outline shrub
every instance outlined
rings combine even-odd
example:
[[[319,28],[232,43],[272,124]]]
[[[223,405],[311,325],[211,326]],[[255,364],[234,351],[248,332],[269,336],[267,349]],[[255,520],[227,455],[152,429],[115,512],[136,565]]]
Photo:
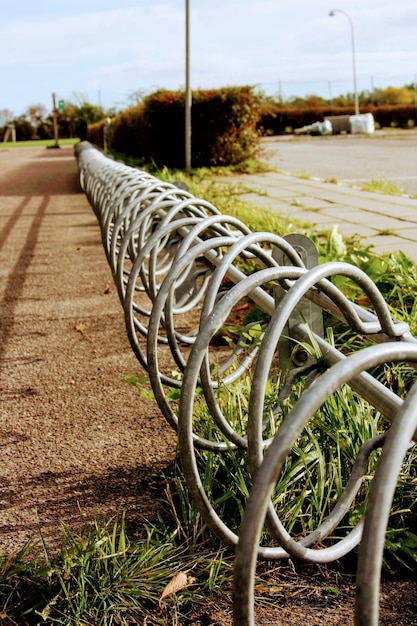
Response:
[[[281,105],[277,103],[266,102],[261,104],[259,117],[258,128],[262,135],[279,135],[324,119],[326,116],[354,115],[354,107],[350,107],[310,106],[301,106]],[[415,107],[411,105],[383,105],[377,106],[365,105],[360,107],[360,113],[372,113],[376,123],[380,128],[396,127],[407,128],[417,121]]]
[[[144,103],[139,104],[131,107],[117,115],[112,121],[110,129],[110,140],[111,148],[116,151],[131,156],[143,156],[146,152],[146,138],[144,126]]]
[[[144,105],[143,122],[146,136],[145,151],[133,156],[145,156],[146,160],[152,161],[158,166],[166,166],[180,168],[184,166],[185,141],[185,97],[184,92],[159,90],[145,98]]]
[[[102,148],[104,147],[103,136],[105,121],[103,120],[89,125],[87,131],[87,137],[86,135],[87,140],[98,147]]]
[[[217,90],[201,90],[194,92],[191,112],[192,116],[192,163],[193,167],[228,165],[235,165],[255,156],[259,143],[259,135],[256,128],[259,114],[259,103],[251,87],[236,87]],[[126,110],[113,119],[111,147],[114,151],[153,162],[158,166],[167,166],[177,168],[184,168],[185,150],[185,93],[180,91],[159,90],[149,96],[139,105]],[[92,141],[95,130],[90,125]]]
[[[383,105],[371,108],[374,118],[381,128],[384,127],[398,127],[405,128],[409,126],[409,121],[416,121],[417,115],[415,105]]]
[[[199,91],[195,93],[193,101],[192,127],[193,165],[200,167],[205,166],[235,165],[255,156],[259,145],[259,136],[256,128],[259,116],[259,103],[250,86],[240,88],[229,88],[213,91]]]

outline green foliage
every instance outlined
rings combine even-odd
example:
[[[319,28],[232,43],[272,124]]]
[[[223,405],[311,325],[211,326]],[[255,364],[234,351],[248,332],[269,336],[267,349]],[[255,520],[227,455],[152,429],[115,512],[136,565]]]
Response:
[[[417,567],[417,493],[416,489],[417,481],[417,453],[414,446],[405,456],[398,482],[391,513],[390,520],[386,536],[385,567],[391,570],[405,569],[416,571]],[[404,390],[400,388],[399,394]]]
[[[89,139],[93,142],[98,137],[92,133],[89,137],[88,134],[88,128],[101,122],[102,126],[105,122],[106,114],[102,107],[88,102],[84,96],[75,94],[75,103],[69,102],[65,103],[65,110],[62,112],[58,112],[59,136],[78,137],[82,140]],[[98,141],[97,145],[102,146],[102,139]]]
[[[146,139],[146,153],[139,144],[136,148],[136,153],[159,166],[184,167],[185,141],[185,92],[160,90],[145,98],[143,120]]]
[[[39,557],[39,551],[36,544],[30,541],[24,544],[15,554],[0,555],[0,623],[11,624],[17,623],[13,619],[33,614],[38,610],[42,610],[51,597],[46,581],[49,575],[49,568],[47,563]]]
[[[82,98],[79,103],[75,105],[67,105],[67,108],[72,108],[72,115],[75,121],[83,120],[86,124],[90,124],[95,123],[99,121],[103,118],[105,114],[101,106],[95,105],[89,102]]]
[[[417,535],[402,528],[393,528],[388,530],[386,536],[386,550],[385,563],[388,568],[391,569],[400,565],[408,569],[415,569],[417,562]]]
[[[193,112],[192,123],[194,140],[193,151],[193,166],[198,167],[206,165],[216,166],[229,165],[235,165],[255,156],[258,148],[259,139],[256,129],[259,113],[259,107],[257,99],[251,87],[230,87],[211,92],[197,91],[193,99]]]
[[[326,117],[351,115],[355,113],[353,103],[340,106],[334,104],[316,102],[315,106],[304,104],[284,103],[284,104],[268,102],[260,105],[260,112],[258,128],[262,135],[278,135],[290,133],[295,129],[322,120]],[[407,128],[417,123],[415,106],[411,104],[364,104],[361,100],[360,113],[372,113],[377,127],[382,128],[388,128],[392,127]]]
[[[140,157],[143,159],[147,152],[146,143],[146,137],[144,125],[144,106],[142,102],[137,105],[130,107],[113,118],[111,123],[110,138],[110,143],[111,149],[129,156]]]
[[[150,400],[155,400],[154,395],[152,391],[147,384],[146,374],[142,373],[138,376],[132,375],[126,375],[124,378],[125,382],[133,386],[138,390],[141,397]]]
[[[384,89],[377,89],[367,95],[369,99],[373,104],[382,105],[410,105],[414,104],[415,98],[415,90],[414,86],[409,86],[397,87],[389,86]]]
[[[384,178],[375,177],[371,181],[362,183],[361,190],[381,193],[389,195],[402,195],[403,191],[397,184]]]
[[[18,142],[23,141],[31,140],[35,134],[35,130],[32,124],[26,117],[27,116],[22,115],[17,118],[13,121],[16,131],[16,139]]]
[[[289,133],[294,130],[321,120],[328,116],[352,115],[355,113],[354,106],[354,94],[350,93],[333,97],[330,101],[312,94],[301,97],[291,97],[284,101],[281,97],[266,97],[262,94],[259,95],[260,107],[259,129],[262,135],[273,135]],[[396,127],[406,128],[417,124],[415,104],[415,89],[413,84],[400,87],[394,87],[390,86],[384,89],[377,88],[371,91],[365,90],[358,94],[361,113],[369,112],[373,114],[377,127],[383,128]]]
[[[108,626],[113,624],[121,626],[143,623],[153,626],[177,622],[190,603],[199,603],[230,574],[230,566],[227,562],[224,549],[207,549],[201,542],[196,549],[176,531],[175,524],[170,529],[162,523],[162,528],[148,527],[146,540],[131,542],[123,516],[104,525],[97,521],[88,529],[79,534],[74,534],[64,525],[62,529],[63,536],[61,550],[56,554],[51,554],[44,544],[44,553],[33,552],[33,547],[28,544],[14,555],[0,558],[0,623],[9,624],[80,625]],[[182,581],[176,583],[180,576]]]
[[[87,536],[76,536],[64,527],[64,537],[61,553],[57,559],[50,559],[50,584],[56,589],[56,594],[42,612],[42,616],[50,619],[51,623],[64,624],[94,623],[98,626],[113,623],[126,623],[142,620],[151,614],[158,605],[159,599],[167,582],[178,570],[178,563],[173,562],[178,555],[171,545],[162,543],[154,545],[151,533],[144,543],[130,545],[123,520],[101,528],[97,523]]]
[[[380,255],[374,252],[371,246],[365,247],[354,238],[344,240],[335,227],[331,234],[322,241],[316,241],[319,246],[319,258],[321,263],[328,261],[340,261],[354,265],[366,273],[379,289],[387,303],[394,320],[407,322],[413,335],[417,335],[417,306],[415,296],[417,282],[417,265],[401,251]],[[367,299],[357,285],[343,277],[335,277],[334,282],[350,299],[365,307],[369,304]]]
[[[378,412],[346,385],[329,398],[304,430],[286,459],[272,498],[281,520],[287,529],[296,537],[312,532],[332,510],[335,502],[341,495],[349,477],[360,446],[371,437],[377,434],[380,417]],[[252,482],[248,466],[247,453],[230,449],[220,455],[205,451],[198,451],[197,458],[204,486],[219,515],[234,531],[238,530]],[[249,376],[218,390],[217,399],[221,411],[231,425],[243,436],[246,432],[251,381]],[[265,440],[273,435],[296,401],[306,383],[306,376],[300,376],[290,394],[281,402],[277,402],[278,391],[283,384],[276,372],[272,371],[265,398],[265,411],[264,418],[268,423],[263,435]],[[201,436],[216,436],[211,429],[204,431],[207,422],[205,405],[200,400],[195,409],[195,427]],[[366,491],[365,487],[357,497],[349,514],[355,519],[354,511],[362,510]],[[344,533],[349,526],[347,517],[343,522]],[[374,456],[369,465],[369,474],[375,461]],[[272,540],[264,533],[264,543]]]
[[[314,418],[288,458],[274,496],[284,523],[295,533],[305,533],[315,527],[328,512],[346,482],[358,449],[362,442],[384,429],[385,424],[380,421],[378,413],[359,396],[346,387],[330,398]],[[380,256],[353,238],[345,240],[335,227],[332,232],[318,241],[321,263],[335,260],[350,263],[363,270],[379,288],[396,320],[404,320],[409,324],[413,334],[417,336],[417,305],[415,297],[417,282],[417,266],[401,252]],[[218,458],[214,453],[200,451],[197,455],[203,481],[220,515],[237,530],[251,482],[244,453],[229,451]],[[239,199],[243,188],[234,184],[219,185],[208,181],[212,175],[205,170],[197,170],[191,174],[181,174],[164,169],[157,174],[166,180],[183,178],[197,197],[205,197],[227,214],[234,214],[256,231],[267,230],[284,234],[288,226],[281,222],[271,223],[276,217],[270,212],[265,212],[267,223],[262,213]],[[410,560],[407,547],[414,518],[411,512],[415,510],[416,452],[411,450],[409,461],[404,464],[394,502],[390,528],[396,541],[387,541],[386,564],[400,563],[402,559],[410,567],[416,567]],[[219,400],[228,419],[243,435],[246,431],[247,405],[251,386],[249,377],[221,390]],[[404,364],[393,364],[379,368],[373,374],[402,398],[415,381],[415,370]],[[345,353],[364,347],[367,341],[336,320],[330,319],[328,323],[329,340]],[[214,436],[208,412],[202,397],[198,396],[195,409],[196,428],[201,436]],[[360,288],[348,278],[334,277],[334,282],[352,300],[365,307],[369,307],[369,301]],[[279,424],[276,418],[276,398],[280,383],[274,380],[271,372],[270,391],[266,399],[267,412],[264,417],[275,415],[269,426],[272,436]],[[237,327],[227,326],[226,342],[233,344],[243,339],[258,341],[259,327],[255,325],[252,331]],[[367,477],[363,489],[343,523],[344,531],[356,522],[365,507]],[[296,390],[285,405],[285,413],[297,397]],[[183,511],[192,510],[193,504],[180,507]],[[404,544],[405,553],[401,549],[402,537],[409,537]],[[369,469],[370,474],[377,455],[373,456]],[[193,528],[195,523],[188,522],[186,527]],[[245,266],[245,273],[251,270]]]
[[[179,170],[172,170],[167,167],[159,168],[144,166],[147,171],[151,170],[158,179],[168,182],[179,181],[185,182],[193,195],[208,201],[225,214],[239,219],[254,232],[272,232],[279,235],[283,235],[294,230],[294,223],[290,220],[281,216],[277,213],[257,207],[239,197],[248,191],[243,185],[234,183],[233,175],[236,170],[248,169],[259,171],[264,171],[262,163],[251,161],[243,162],[240,166],[207,168],[194,168],[190,173]],[[218,174],[228,176],[230,181],[220,184],[215,180]],[[130,161],[124,157],[124,162]],[[302,226],[298,223],[297,228]]]
[[[3,147],[8,149],[10,148],[31,147],[42,147],[51,148],[55,146],[55,141],[50,139],[39,139],[37,140],[31,140],[15,142],[6,142],[0,146],[0,151]],[[68,139],[59,139],[59,145],[75,146],[79,142],[79,138]]]

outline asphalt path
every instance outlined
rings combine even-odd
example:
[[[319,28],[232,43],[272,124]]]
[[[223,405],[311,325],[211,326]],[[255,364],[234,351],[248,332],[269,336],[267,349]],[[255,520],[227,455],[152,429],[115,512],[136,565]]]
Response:
[[[373,134],[366,135],[304,136],[275,136],[262,140],[266,158],[271,165],[282,172],[335,181],[360,187],[363,183],[376,179],[383,179],[396,183],[405,194],[417,196],[417,129],[401,130],[377,131]]]

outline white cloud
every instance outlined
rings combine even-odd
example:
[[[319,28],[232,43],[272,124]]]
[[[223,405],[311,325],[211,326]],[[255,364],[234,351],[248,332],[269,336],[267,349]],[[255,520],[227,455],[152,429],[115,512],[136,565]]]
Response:
[[[73,0],[67,3],[56,0],[16,0],[5,7],[0,42],[0,82],[3,88],[0,98],[0,107],[23,109],[33,101],[49,101],[49,92],[54,89],[69,98],[73,92],[87,93],[100,88],[105,106],[125,98],[126,94],[139,88],[148,90],[156,85],[176,89],[185,83],[185,4],[183,0]],[[350,27],[344,15],[329,18],[329,11],[335,8],[331,0],[294,0],[290,3],[272,0],[190,0],[191,36],[191,75],[193,87],[210,88],[228,84],[287,83],[290,89],[327,90],[328,81],[339,82],[342,90],[349,90],[351,82],[351,56]],[[411,0],[351,0],[346,9],[354,24],[358,80],[359,84],[370,84],[371,76],[380,87],[403,76],[411,83],[417,69],[417,39],[414,32],[417,19],[417,5]]]

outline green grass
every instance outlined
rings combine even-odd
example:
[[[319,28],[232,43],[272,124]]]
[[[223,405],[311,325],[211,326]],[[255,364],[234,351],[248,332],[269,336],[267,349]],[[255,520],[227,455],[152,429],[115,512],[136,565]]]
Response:
[[[315,416],[313,426],[306,429],[287,463],[274,497],[280,504],[280,511],[287,526],[297,533],[305,533],[315,527],[329,510],[331,503],[339,496],[348,476],[359,445],[368,438],[384,430],[385,425],[376,411],[348,388],[344,388],[326,402],[321,411]],[[414,294],[417,286],[417,266],[401,251],[380,256],[373,252],[372,248],[361,245],[356,238],[343,239],[335,227],[327,236],[313,236],[319,248],[320,263],[336,260],[352,264],[363,270],[375,283],[386,300],[394,320],[407,322],[413,334],[417,336],[417,306]],[[214,499],[219,501],[219,512],[236,530],[239,525],[239,514],[243,509],[250,478],[244,455],[230,451],[217,461],[211,453],[200,452],[200,471],[207,481],[205,464],[211,468],[213,484],[210,488]],[[405,464],[395,499],[389,532],[397,539],[389,544],[387,539],[386,567],[396,567],[401,560],[414,570],[417,565],[417,558],[412,556],[409,547],[417,537],[410,529],[417,520],[415,513],[416,496],[415,492],[417,451],[411,451]],[[254,230],[268,230],[280,234],[287,232],[290,224],[267,212],[265,223],[263,213],[257,208],[240,204],[238,188],[231,186],[221,199],[217,195],[215,180],[192,192],[199,198],[203,194],[224,212],[230,214],[230,204],[237,206],[236,214]],[[416,380],[415,371],[404,363],[382,368],[374,374],[402,397]],[[245,408],[250,392],[250,381],[239,381],[226,390],[225,407],[230,422],[238,416],[238,423],[246,424]],[[341,323],[331,320],[329,331],[334,328],[335,342],[339,350],[345,353],[365,346],[367,342]],[[367,299],[354,282],[337,276],[333,282],[352,300],[363,306],[368,307]],[[344,532],[364,508],[366,488],[356,500],[344,524]],[[204,426],[208,414],[204,404],[196,409]],[[370,474],[377,455],[373,455],[369,468]],[[401,548],[401,536],[404,541],[404,552]],[[234,494],[230,485],[237,486]],[[234,520],[230,511],[236,512]],[[221,184],[220,194],[225,190]],[[235,399],[230,408],[231,397]],[[202,430],[199,435],[208,435]],[[337,440],[331,438],[337,433]]]
[[[315,419],[313,428],[304,433],[297,452],[286,466],[286,471],[292,478],[281,477],[281,484],[286,484],[291,497],[276,495],[283,507],[282,513],[288,526],[300,530],[296,512],[300,506],[303,529],[311,529],[326,512],[326,506],[339,495],[341,486],[345,483],[359,445],[382,428],[379,415],[359,397],[347,388],[329,400]],[[374,253],[371,247],[362,246],[356,238],[343,239],[335,226],[331,233],[319,236],[309,233],[318,245],[320,262],[341,261],[352,264],[363,270],[375,283],[388,303],[393,319],[407,321],[413,334],[417,336],[417,306],[414,294],[417,286],[417,266],[401,251],[381,256]],[[269,211],[264,211],[240,200],[241,187],[234,183],[217,185],[214,173],[197,171],[190,175],[165,170],[156,174],[168,181],[183,177],[196,197],[204,197],[225,213],[237,216],[254,231],[266,230],[283,235],[295,226]],[[231,452],[216,462],[212,453],[201,452],[200,457],[201,471],[206,477],[205,464],[212,468],[213,493],[220,493],[220,510],[243,511],[245,495],[245,484],[251,483],[244,458],[234,459]],[[410,511],[415,510],[415,463],[410,462],[409,468],[401,478],[393,511],[408,511],[393,514],[392,530],[398,540],[396,544],[397,551],[387,549],[387,564],[401,557],[399,535],[405,537],[409,527]],[[226,391],[225,406],[230,421],[238,416],[239,423],[245,424],[246,417],[244,408],[248,401],[251,381],[239,381]],[[415,380],[415,372],[408,365],[395,365],[381,369],[376,375],[400,395],[404,395]],[[363,338],[358,338],[347,326],[331,320],[338,349],[346,353],[367,345]],[[351,280],[336,276],[334,282],[352,300],[365,307],[368,303],[362,291]],[[363,497],[357,500],[350,514],[352,521],[364,505]],[[201,422],[204,426],[208,413],[204,404],[196,410],[202,414]],[[309,480],[308,498],[304,490],[302,476]],[[229,516],[228,521],[237,529],[240,518],[233,519]],[[417,561],[407,556],[407,565],[414,568]],[[332,433],[338,433],[339,441],[330,441]],[[237,493],[226,487],[236,482]],[[416,460],[416,452],[410,452],[410,458]],[[296,224],[296,230],[303,232],[302,225]],[[332,470],[328,476],[323,468]],[[233,475],[240,475],[239,480],[234,480]],[[203,429],[199,434],[203,436],[207,435]],[[317,484],[317,493],[312,487]]]
[[[294,172],[293,175],[298,178],[304,180],[309,180],[313,177],[311,175],[305,172]]]
[[[370,181],[362,183],[361,190],[366,191],[381,193],[388,195],[403,195],[404,191],[394,182],[381,177],[376,177]]]
[[[186,183],[190,191],[195,197],[204,199],[211,203],[223,213],[238,218],[253,231],[266,231],[281,234],[289,233],[294,227],[294,221],[290,221],[271,211],[257,207],[246,201],[241,199],[241,195],[248,191],[240,183],[236,183],[233,176],[233,172],[226,168],[211,170],[204,168],[195,170],[188,174],[182,171],[173,172],[166,167],[161,170],[155,170],[154,175],[158,178],[167,182],[178,180]],[[221,184],[215,181],[218,174],[224,176],[229,175],[230,183],[223,180]]]
[[[219,585],[228,585],[226,579],[230,578],[231,556],[226,557],[224,549],[209,550],[201,543],[197,550],[188,539],[180,543],[176,538],[179,534],[174,527],[169,528],[161,521],[159,527],[148,527],[146,540],[131,541],[122,515],[119,519],[111,520],[106,524],[97,523],[80,534],[74,534],[66,526],[62,526],[62,546],[58,553],[50,554],[46,547],[29,543],[13,556],[0,557],[0,624],[35,624],[73,626],[86,625],[97,626],[143,624],[154,625],[177,624],[192,601],[194,607],[204,602],[208,594]]]
[[[42,147],[53,148],[55,145],[55,140],[51,139],[45,140],[34,140],[11,142],[0,142],[0,150],[5,149],[11,148],[16,149],[24,147]],[[69,139],[59,139],[57,144],[64,146],[74,146],[79,143],[80,140],[77,138],[73,138]]]

